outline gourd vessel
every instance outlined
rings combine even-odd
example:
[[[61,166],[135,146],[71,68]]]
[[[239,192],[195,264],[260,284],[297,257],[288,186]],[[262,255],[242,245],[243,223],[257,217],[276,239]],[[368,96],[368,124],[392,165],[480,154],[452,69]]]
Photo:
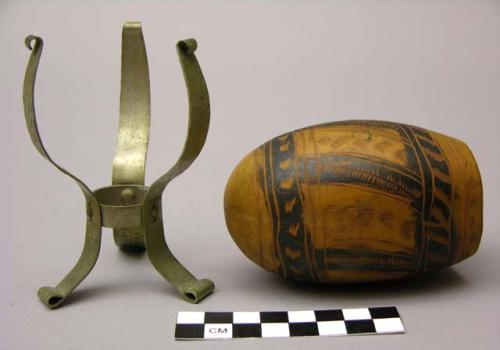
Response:
[[[225,190],[224,205],[227,226],[235,242],[248,258],[265,269],[295,280],[323,283],[353,283],[399,279],[435,271],[454,264],[474,254],[478,248],[482,232],[482,188],[480,174],[472,153],[464,143],[456,139],[417,127],[392,122],[356,120],[321,124],[284,134],[265,143],[246,156],[233,171]]]

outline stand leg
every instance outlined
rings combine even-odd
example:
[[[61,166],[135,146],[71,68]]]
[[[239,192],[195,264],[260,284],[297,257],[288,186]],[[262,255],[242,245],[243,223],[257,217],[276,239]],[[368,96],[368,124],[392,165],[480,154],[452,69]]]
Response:
[[[101,241],[101,227],[99,209],[98,203],[97,206],[93,206],[88,210],[84,248],[78,261],[72,269],[59,283],[56,287],[43,287],[38,290],[38,295],[41,301],[49,308],[54,309],[60,306],[71,292],[77,287],[93,268],[97,260],[99,254]]]
[[[168,282],[176,289],[186,301],[193,303],[197,303],[214,291],[214,283],[208,279],[204,279],[198,280],[176,259],[167,246],[164,235],[161,205],[161,198],[158,199],[144,204],[143,210],[143,214],[145,229],[146,250],[149,258],[155,268],[163,277]]]
[[[50,308],[57,308],[78,284],[83,280],[93,267],[97,259],[100,250],[101,230],[101,218],[99,205],[92,192],[85,183],[55,162],[50,156],[44,146],[40,137],[36,119],[34,103],[34,89],[37,70],[43,47],[43,40],[39,37],[29,35],[25,40],[25,44],[32,52],[27,66],[23,88],[23,100],[26,123],[32,141],[37,150],[40,154],[60,171],[73,179],[80,187],[86,199],[87,207],[87,221],[85,245],[81,257],[75,266],[65,278],[54,288],[50,287],[43,287],[39,289],[38,295],[44,304]]]
[[[121,77],[120,98],[120,112],[118,138],[113,163],[112,185],[118,185],[123,184],[144,185],[145,165],[149,139],[150,121],[150,83],[146,49],[140,22],[127,22],[123,25],[122,36]],[[113,229],[115,243],[124,251],[139,251],[144,250],[144,230],[137,228],[127,229]]]

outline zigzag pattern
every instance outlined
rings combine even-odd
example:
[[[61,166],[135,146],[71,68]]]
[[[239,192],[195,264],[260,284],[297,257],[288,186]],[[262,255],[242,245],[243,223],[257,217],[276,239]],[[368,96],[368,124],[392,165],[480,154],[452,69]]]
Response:
[[[265,146],[266,154],[266,171],[271,180],[271,184],[268,188],[269,200],[276,204],[272,208],[273,219],[276,223],[274,229],[277,245],[277,249],[281,262],[281,273],[286,277],[292,277],[297,280],[309,281],[315,279],[310,258],[306,255],[310,250],[307,239],[302,215],[303,211],[298,184],[295,177],[295,142],[292,134],[286,134],[271,141]]]
[[[418,128],[412,128],[418,142],[427,159],[429,164],[432,169],[433,179],[433,196],[430,211],[430,219],[426,223],[424,228],[427,239],[427,259],[426,270],[435,270],[446,266],[450,257],[453,242],[451,213],[452,187],[447,160],[440,151],[440,147],[432,138],[428,132]]]

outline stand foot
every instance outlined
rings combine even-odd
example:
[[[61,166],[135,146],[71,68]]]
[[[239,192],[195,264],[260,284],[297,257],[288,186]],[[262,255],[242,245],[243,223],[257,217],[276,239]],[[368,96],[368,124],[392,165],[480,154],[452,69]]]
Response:
[[[37,294],[40,299],[44,305],[51,309],[54,309],[58,307],[64,302],[65,298],[62,294],[58,292],[52,287],[42,287],[38,290]]]
[[[99,206],[96,201],[93,206],[94,210],[89,210],[87,218],[86,235],[84,246],[80,257],[78,261],[72,269],[59,283],[56,287],[43,287],[38,290],[38,296],[44,305],[51,309],[57,308],[65,301],[68,296],[83,280],[93,268],[97,260],[100,251],[101,237],[101,228]]]
[[[149,258],[152,264],[165,280],[171,284],[179,292],[183,299],[191,303],[197,303],[213,292],[215,285],[210,279],[203,279],[199,280],[194,276],[176,259],[167,246],[164,235],[161,205],[161,197],[153,202],[145,203],[143,209],[143,215],[145,223],[145,232],[146,250]]]

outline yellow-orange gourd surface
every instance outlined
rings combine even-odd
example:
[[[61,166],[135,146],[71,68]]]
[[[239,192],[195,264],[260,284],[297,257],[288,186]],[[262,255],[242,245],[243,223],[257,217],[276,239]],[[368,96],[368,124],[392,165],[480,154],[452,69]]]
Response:
[[[295,280],[325,283],[346,283],[376,281],[404,278],[444,268],[473,255],[478,248],[482,232],[482,188],[480,174],[472,153],[464,143],[454,138],[413,126],[383,121],[345,121],[318,125],[291,132],[270,140],[247,155],[233,171],[225,190],[224,207],[227,226],[235,242],[247,257],[265,269]]]

